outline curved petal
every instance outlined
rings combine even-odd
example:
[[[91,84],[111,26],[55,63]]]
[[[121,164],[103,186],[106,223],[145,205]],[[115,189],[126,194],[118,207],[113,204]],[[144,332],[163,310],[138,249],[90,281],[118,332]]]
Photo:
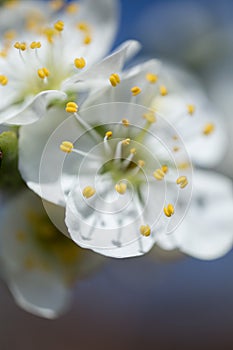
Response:
[[[69,24],[73,19],[75,26],[79,20],[81,22],[86,22],[90,27],[92,40],[90,45],[88,46],[88,50],[86,50],[85,57],[89,65],[93,64],[106,55],[110,50],[112,46],[117,30],[119,19],[119,8],[117,0],[82,0],[79,4],[79,9],[77,12],[77,16],[73,17],[67,15],[64,19],[65,23]]]
[[[83,89],[89,87],[97,88],[107,86],[109,83],[109,78],[112,73],[117,73],[121,72],[126,61],[128,60],[140,50],[140,44],[136,41],[130,40],[125,42],[115,50],[112,54],[108,56],[100,62],[94,65],[82,73],[75,75],[69,79],[66,80],[63,85],[63,89],[67,89],[73,86],[73,84],[78,84],[79,89]]]
[[[183,252],[197,258],[206,260],[218,258],[222,256],[232,249],[233,241],[233,234],[232,230],[233,224],[233,219],[232,215],[233,211],[232,182],[223,176],[210,173],[197,171],[194,177],[194,187],[192,200],[189,211],[181,224],[173,234],[163,237],[158,244],[165,249],[171,249],[178,248]]]
[[[9,106],[0,112],[0,122],[10,125],[25,125],[33,123],[39,120],[43,116],[46,111],[46,109],[50,102],[58,98],[64,100],[67,96],[65,92],[54,90],[49,90],[47,91],[43,91],[35,96],[36,97],[26,99],[22,104],[17,105]]]
[[[17,304],[26,311],[38,316],[50,319],[53,319],[57,317],[65,311],[69,305],[71,297],[71,290],[66,287],[59,279],[49,273],[47,275],[45,272],[35,271],[24,273],[20,271],[16,274],[10,275],[8,281],[8,285],[13,296]]]
[[[41,120],[31,125],[21,127],[19,141],[19,169],[22,176],[29,187],[43,198],[56,204],[64,205],[65,201],[65,193],[69,188],[77,169],[76,160],[80,161],[75,154],[70,154],[68,158],[59,148],[63,141],[68,140],[74,142],[85,132],[75,118],[71,117],[64,120],[66,116],[63,110],[53,108],[43,116]]]

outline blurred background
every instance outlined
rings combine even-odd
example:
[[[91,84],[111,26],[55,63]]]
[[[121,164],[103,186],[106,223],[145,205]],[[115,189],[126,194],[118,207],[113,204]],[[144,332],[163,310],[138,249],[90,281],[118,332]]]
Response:
[[[122,349],[156,349],[160,350],[175,349],[233,349],[233,278],[232,274],[233,254],[230,253],[222,258],[211,262],[200,261],[177,253],[164,253],[154,249],[150,254],[140,258],[124,260],[107,259],[102,268],[89,278],[77,284],[70,309],[57,320],[49,321],[30,315],[17,307],[3,282],[0,286],[0,318],[1,322],[0,343],[0,350],[29,349],[57,350]],[[120,29],[116,40],[116,45],[127,39],[132,38],[140,40],[143,46],[140,59],[152,56],[167,61],[174,62],[192,72],[201,81],[214,106],[226,123],[229,135],[233,134],[233,40],[233,0],[216,1],[212,0],[145,0],[141,1],[129,0],[121,0],[122,9]],[[229,137],[229,145],[227,154],[217,170],[233,178],[233,163],[232,159],[233,137]]]

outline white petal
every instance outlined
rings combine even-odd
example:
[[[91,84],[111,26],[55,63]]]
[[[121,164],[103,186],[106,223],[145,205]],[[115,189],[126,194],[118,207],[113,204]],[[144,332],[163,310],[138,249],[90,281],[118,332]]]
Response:
[[[159,245],[165,249],[179,248],[183,252],[199,259],[214,259],[222,256],[232,249],[233,239],[233,216],[232,218],[233,208],[232,185],[230,180],[220,175],[216,175],[211,173],[200,172],[196,172],[194,185],[193,196],[190,208],[186,216],[181,224],[176,231],[160,242]]]
[[[25,310],[33,314],[50,319],[56,318],[66,310],[69,304],[71,296],[71,291],[57,278],[49,273],[37,271],[33,271],[31,272],[23,273],[19,272],[8,276],[8,284],[17,304]]]
[[[67,118],[67,114],[62,110],[54,108],[43,116],[41,120],[31,125],[21,127],[19,141],[19,169],[23,178],[29,187],[43,198],[57,204],[64,205],[65,201],[65,192],[69,187],[69,183],[73,181],[73,177],[76,172],[76,165],[75,160],[78,158],[73,153],[68,156],[59,149],[60,144],[64,141],[74,141],[84,132],[74,117]],[[63,179],[60,178],[63,173]]]
[[[82,105],[82,109],[85,109],[94,105],[103,103],[116,102],[133,102],[132,98],[131,87],[138,86],[142,89],[142,93],[137,97],[136,103],[149,106],[148,99],[150,103],[152,97],[150,93],[148,97],[148,93],[144,94],[145,88],[149,85],[147,80],[145,79],[146,73],[151,72],[158,74],[160,70],[161,65],[159,61],[155,60],[149,60],[144,63],[137,65],[130,69],[124,72],[120,75],[121,79],[121,83],[116,87],[112,87],[109,83],[109,86],[99,91],[93,92],[87,98]]]
[[[119,20],[119,13],[118,2],[115,0],[84,0],[79,4],[78,18],[74,18],[77,24],[77,20],[80,21],[86,21],[91,28],[91,33],[92,41],[90,45],[88,45],[85,55],[85,58],[88,64],[88,65],[92,64],[96,62],[107,54],[110,50],[114,40],[116,33]],[[71,20],[70,16],[67,16],[67,24]],[[66,24],[66,17],[64,20]]]
[[[63,100],[68,96],[64,92],[55,90],[49,90],[47,91],[43,91],[35,96],[36,97],[26,99],[22,104],[17,105],[9,106],[3,110],[0,111],[0,119],[1,123],[12,125],[25,125],[30,124],[39,120],[43,116],[46,111],[46,107],[48,106],[50,102],[58,98],[59,99]]]
[[[109,85],[109,78],[112,73],[117,73],[121,72],[126,61],[130,59],[130,58],[137,53],[140,48],[140,44],[136,41],[131,40],[125,42],[120,46],[110,55],[84,72],[76,75],[66,81],[63,85],[63,89],[68,89],[69,86],[73,87],[73,84],[79,84],[78,89],[85,89],[90,86],[98,88]]]

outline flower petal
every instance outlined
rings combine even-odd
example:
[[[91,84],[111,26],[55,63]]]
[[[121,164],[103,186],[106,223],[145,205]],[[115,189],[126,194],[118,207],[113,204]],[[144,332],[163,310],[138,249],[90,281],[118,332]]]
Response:
[[[4,110],[0,110],[0,119],[1,123],[4,123],[10,125],[25,125],[33,123],[39,120],[43,116],[46,111],[46,109],[50,102],[56,99],[64,100],[68,96],[64,92],[55,90],[50,90],[46,91],[43,91],[35,96],[36,97],[26,99],[22,104],[16,105],[9,105],[7,109],[5,106]]]
[[[77,156],[71,153],[68,158],[59,148],[60,144],[65,140],[74,141],[84,132],[75,118],[71,117],[64,120],[66,115],[64,111],[60,109],[54,108],[49,111],[37,122],[31,125],[21,127],[19,141],[19,170],[28,187],[45,199],[59,205],[64,205],[65,201],[65,194],[73,180],[77,167]]]
[[[115,50],[112,54],[108,56],[100,62],[94,65],[82,73],[75,75],[69,79],[66,80],[63,85],[63,89],[68,89],[69,87],[73,87],[73,84],[78,84],[79,91],[81,89],[85,89],[90,86],[98,88],[106,86],[109,84],[109,77],[113,72],[117,73],[121,72],[126,61],[128,60],[140,50],[140,44],[136,41],[130,40],[125,42]]]
[[[57,278],[49,273],[33,271],[22,274],[20,270],[17,274],[10,275],[8,282],[10,290],[14,297],[16,302],[20,307],[29,312],[38,316],[50,319],[56,318],[66,310],[69,304],[71,296],[71,291]]]
[[[194,187],[192,201],[188,212],[183,221],[176,231],[163,239],[158,244],[165,249],[171,249],[178,248],[183,252],[197,258],[206,260],[218,258],[222,256],[232,249],[233,239],[233,231],[232,233],[233,219],[232,215],[233,209],[232,184],[230,180],[223,176],[205,172],[197,171],[194,177]]]

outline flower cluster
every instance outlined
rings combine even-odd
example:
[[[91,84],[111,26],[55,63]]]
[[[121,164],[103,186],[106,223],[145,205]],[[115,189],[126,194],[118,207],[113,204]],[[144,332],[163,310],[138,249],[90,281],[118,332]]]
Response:
[[[61,313],[69,300],[70,284],[97,265],[97,256],[78,247],[87,248],[101,255],[119,258],[143,255],[155,245],[167,250],[178,249],[182,252],[201,259],[213,259],[221,256],[232,248],[233,236],[231,231],[233,202],[231,183],[225,178],[210,171],[221,159],[226,147],[225,131],[221,120],[211,106],[200,85],[189,73],[154,59],[143,62],[126,70],[124,64],[138,52],[140,45],[137,41],[129,40],[106,56],[112,45],[118,20],[117,4],[115,0],[89,0],[66,2],[61,0],[44,2],[6,1],[0,12],[1,43],[0,50],[0,127],[9,128],[0,135],[0,159],[8,177],[11,172],[15,180],[17,170],[29,189],[23,190],[14,200],[6,205],[2,222],[4,228],[1,237],[1,255],[5,278],[18,304],[30,312],[52,318]],[[17,222],[11,220],[12,211],[17,213]],[[45,301],[43,297],[45,288],[49,296]],[[42,198],[43,204],[30,189]],[[54,225],[48,223],[48,216]]]

